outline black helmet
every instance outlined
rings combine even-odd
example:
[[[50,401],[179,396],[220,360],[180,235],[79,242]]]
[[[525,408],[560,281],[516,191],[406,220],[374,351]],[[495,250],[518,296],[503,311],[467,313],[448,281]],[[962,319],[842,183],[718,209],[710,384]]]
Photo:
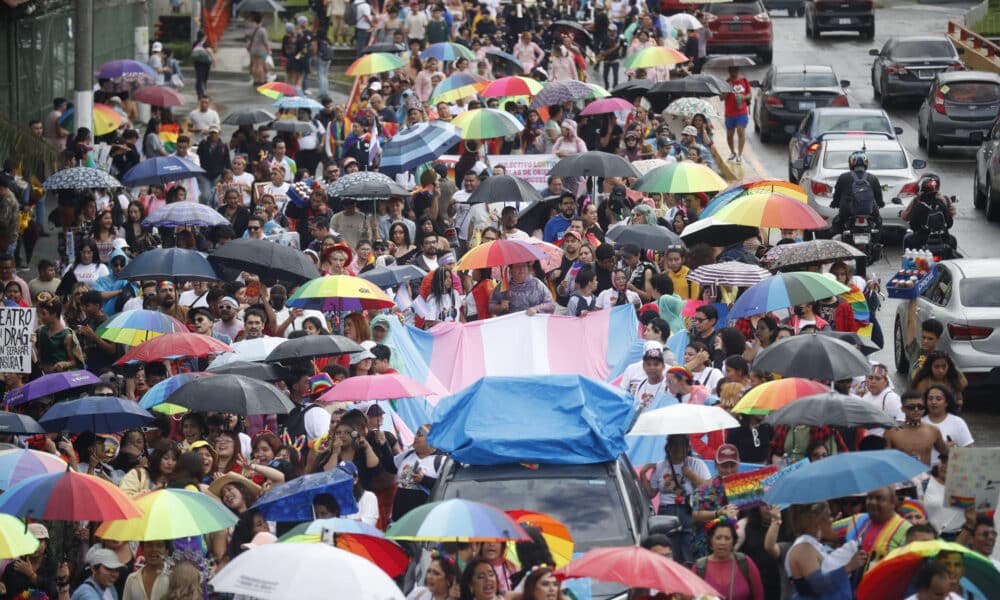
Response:
[[[853,170],[859,164],[863,165],[864,168],[867,169],[869,163],[868,158],[865,152],[861,151],[854,151],[849,157],[848,162],[849,168]]]
[[[918,181],[918,193],[921,195],[929,193],[936,194],[940,188],[940,177],[933,173],[929,173],[922,175]]]

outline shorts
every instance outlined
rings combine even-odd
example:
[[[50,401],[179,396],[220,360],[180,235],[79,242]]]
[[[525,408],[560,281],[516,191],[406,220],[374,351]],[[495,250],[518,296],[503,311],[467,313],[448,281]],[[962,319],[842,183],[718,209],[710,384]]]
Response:
[[[740,127],[746,127],[749,121],[747,112],[737,115],[725,117],[725,126],[728,131]]]

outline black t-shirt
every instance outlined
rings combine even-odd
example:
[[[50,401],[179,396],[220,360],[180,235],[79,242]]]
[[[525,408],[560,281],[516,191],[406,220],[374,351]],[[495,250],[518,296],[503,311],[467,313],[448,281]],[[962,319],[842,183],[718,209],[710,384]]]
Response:
[[[756,430],[744,424],[738,428],[727,430],[726,442],[735,445],[739,451],[739,456],[743,462],[760,464],[768,461],[770,444],[773,436],[773,429],[770,425],[764,424],[759,425]]]

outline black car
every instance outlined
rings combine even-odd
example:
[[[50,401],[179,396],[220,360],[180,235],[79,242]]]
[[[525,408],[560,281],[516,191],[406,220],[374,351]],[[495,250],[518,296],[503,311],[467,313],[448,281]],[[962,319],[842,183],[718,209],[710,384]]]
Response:
[[[875,31],[875,18],[873,0],[807,0],[805,4],[805,19],[806,37],[818,39],[823,32],[834,31],[857,31],[863,39],[873,40]]]
[[[874,96],[881,99],[882,106],[886,105],[896,98],[925,96],[938,73],[965,69],[951,40],[943,35],[923,35],[921,36],[901,36],[891,37],[880,50],[872,49],[868,53],[877,58],[872,62],[871,75]]]
[[[768,11],[777,10],[782,10],[787,11],[789,17],[799,16],[800,17],[804,15],[805,11],[805,0],[763,0],[763,4]]]
[[[838,80],[833,68],[827,65],[782,65],[771,67],[761,81],[755,81],[751,84],[759,89],[754,107],[754,127],[764,142],[768,141],[774,134],[796,129],[806,114],[812,109],[830,106],[849,106],[845,88],[851,84],[846,80]]]

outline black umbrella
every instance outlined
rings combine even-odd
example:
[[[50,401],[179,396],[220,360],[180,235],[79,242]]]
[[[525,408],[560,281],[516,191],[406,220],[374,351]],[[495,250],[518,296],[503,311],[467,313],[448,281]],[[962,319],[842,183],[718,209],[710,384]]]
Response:
[[[277,117],[271,112],[258,108],[242,108],[234,111],[228,114],[222,122],[224,124],[240,126],[247,125],[251,126],[274,121]]]
[[[401,44],[395,44],[390,42],[388,43],[380,43],[367,46],[362,50],[362,54],[381,53],[390,53],[392,54],[404,52],[406,51],[406,47]]]
[[[266,126],[266,129],[278,132],[291,133],[309,133],[313,132],[313,126],[309,123],[293,119],[278,119]]]
[[[829,336],[813,334],[800,334],[777,342],[760,353],[753,364],[753,369],[782,375],[829,381],[836,381],[866,375],[870,370],[870,364],[861,352],[849,344]]]
[[[732,92],[732,85],[712,74],[698,74],[682,78],[661,82],[654,85],[649,90],[649,95],[666,94],[677,95],[687,97],[713,97]]]
[[[517,226],[520,229],[530,234],[536,230],[543,229],[550,217],[550,211],[559,198],[553,199],[545,199],[522,208],[519,212]]]
[[[242,375],[243,376],[264,381],[277,381],[281,380],[288,374],[287,370],[278,365],[262,363],[242,361],[233,361],[216,367],[209,366],[206,371],[217,375],[226,374]]]
[[[521,178],[509,175],[498,175],[486,178],[469,197],[467,201],[468,204],[511,202],[516,202],[519,208],[522,205],[527,206],[534,202],[542,201],[542,195],[529,183]]]
[[[412,279],[418,279],[423,277],[427,274],[423,270],[413,265],[391,265],[387,267],[377,267],[371,270],[361,273],[360,277],[369,281],[383,289],[396,286]]]
[[[10,412],[0,412],[0,434],[24,434],[29,435],[42,434],[46,431],[32,418],[28,416]]]
[[[877,407],[863,400],[834,392],[826,392],[797,399],[765,417],[764,422],[773,425],[797,426],[878,427],[892,428],[898,424],[895,420]]]
[[[276,362],[305,359],[337,355],[364,351],[361,346],[349,338],[338,335],[310,335],[286,341],[275,348],[266,358],[266,362]]]
[[[398,184],[386,175],[378,172],[370,171],[360,171],[343,176],[327,185],[325,190],[330,198],[349,198],[362,201],[386,200],[393,196],[408,196],[412,193]]]
[[[124,268],[118,275],[119,280],[159,280],[182,281],[217,281],[219,277],[204,256],[199,251],[177,248],[159,248],[143,252]]]
[[[287,246],[264,240],[245,238],[231,241],[214,251],[208,258],[208,262],[219,270],[246,271],[257,275],[265,284],[272,285],[279,281],[302,283],[321,276],[308,256]]]
[[[611,228],[606,235],[607,239],[619,244],[635,244],[641,248],[660,251],[672,248],[684,248],[684,243],[679,236],[667,228],[659,225],[644,224],[636,225],[623,225]]]
[[[640,175],[624,157],[614,154],[598,151],[590,151],[583,153],[564,157],[550,169],[550,176],[569,177],[577,176],[586,177],[640,177]]]
[[[591,46],[593,42],[593,36],[578,22],[561,20],[553,23],[550,27],[550,31],[559,36],[565,33],[572,36],[579,46]]]
[[[640,80],[630,80],[610,90],[611,96],[618,97],[634,102],[638,97],[647,95],[655,83],[647,79]]]
[[[240,13],[252,12],[267,13],[281,12],[285,10],[281,5],[271,0],[243,0],[238,6],[237,12]]]
[[[741,242],[759,233],[757,228],[749,226],[737,225],[716,221],[711,218],[707,218],[695,222],[685,227],[680,236],[685,243],[689,246],[704,242],[713,247],[724,247]]]
[[[827,335],[839,340],[843,341],[855,347],[859,348],[862,353],[867,356],[876,352],[881,349],[872,342],[870,338],[860,336],[856,333],[847,331],[844,332],[828,329],[818,332],[822,335]]]
[[[229,374],[220,374],[213,376],[196,379],[182,386],[165,398],[165,402],[182,406],[197,412],[219,412],[242,415],[277,414],[287,414],[294,406],[285,394],[273,385],[266,382],[241,375]]]

